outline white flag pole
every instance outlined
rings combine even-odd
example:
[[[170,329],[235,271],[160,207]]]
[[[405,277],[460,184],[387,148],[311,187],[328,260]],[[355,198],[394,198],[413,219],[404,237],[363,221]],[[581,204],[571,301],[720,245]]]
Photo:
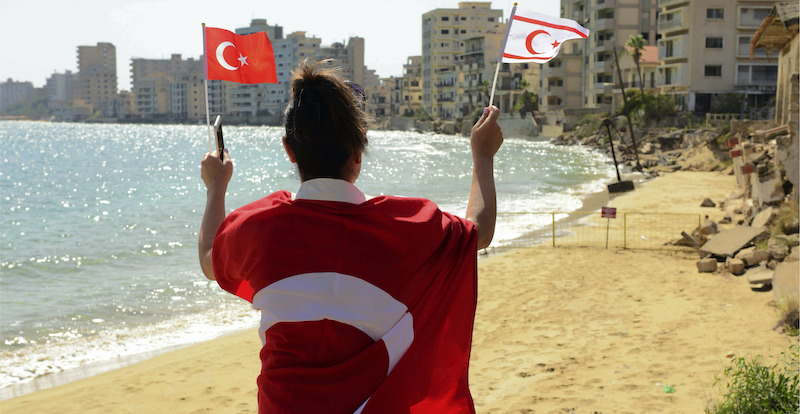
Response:
[[[493,106],[493,100],[498,76],[500,67],[502,63],[502,59],[503,55],[506,45],[515,13],[517,5],[515,1],[510,16],[508,20],[506,33],[503,41],[501,47],[500,52],[497,63],[495,72],[490,96],[489,107]]]
[[[209,153],[213,152],[212,136],[212,132],[210,124],[209,102],[208,85],[208,62],[206,36],[205,23],[202,23],[203,37],[203,57],[205,61],[204,64],[204,73],[205,95],[205,101],[207,124],[208,133]]]

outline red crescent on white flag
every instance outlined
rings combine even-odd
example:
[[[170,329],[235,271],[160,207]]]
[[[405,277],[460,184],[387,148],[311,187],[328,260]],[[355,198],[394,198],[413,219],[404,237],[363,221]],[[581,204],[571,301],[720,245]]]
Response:
[[[528,51],[532,54],[537,55],[535,54],[540,54],[543,52],[538,52],[533,49],[533,47],[532,43],[535,37],[539,35],[540,34],[548,34],[546,35],[553,37],[547,31],[541,30],[536,30],[528,35],[526,39],[526,47]]]

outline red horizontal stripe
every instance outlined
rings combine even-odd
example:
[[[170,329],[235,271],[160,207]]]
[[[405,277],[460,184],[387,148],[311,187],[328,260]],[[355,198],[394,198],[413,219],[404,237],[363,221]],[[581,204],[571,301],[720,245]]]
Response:
[[[553,58],[555,56],[545,57],[538,57],[534,56],[526,57],[508,54],[509,53],[503,53],[503,57],[514,59],[531,60],[548,60]]]
[[[583,38],[587,38],[587,35],[575,28],[569,26],[559,25],[539,20],[532,19],[521,16],[515,15],[514,19],[529,23],[557,29],[562,30],[569,31],[579,35]]]

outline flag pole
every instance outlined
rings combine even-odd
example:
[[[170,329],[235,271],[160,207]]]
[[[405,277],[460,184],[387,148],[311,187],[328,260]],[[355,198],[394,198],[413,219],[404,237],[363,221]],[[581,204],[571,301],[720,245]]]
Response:
[[[490,96],[489,107],[493,106],[493,100],[498,76],[500,67],[502,63],[502,59],[506,44],[508,38],[515,13],[517,5],[516,1],[514,4],[508,21],[506,33],[501,46],[495,72]]]
[[[203,48],[204,70],[204,78],[205,102],[207,125],[208,133],[209,153],[213,152],[212,139],[212,133],[210,123],[209,103],[208,84],[208,62],[206,36],[205,23],[202,23],[203,39]]]

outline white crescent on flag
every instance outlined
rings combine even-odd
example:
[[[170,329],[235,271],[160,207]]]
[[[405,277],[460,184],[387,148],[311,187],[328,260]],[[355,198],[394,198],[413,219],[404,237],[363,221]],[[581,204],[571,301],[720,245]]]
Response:
[[[558,53],[562,44],[566,41],[572,39],[583,39],[588,37],[590,31],[573,20],[554,17],[525,10],[515,9],[509,25],[502,55],[502,62],[507,63],[528,62],[533,61],[544,63],[555,57]]]
[[[231,65],[225,60],[224,55],[225,48],[232,47],[235,49],[235,45],[232,42],[227,41],[220,43],[216,50],[216,57],[219,64],[224,68],[231,71],[237,70],[238,68]]]
[[[376,341],[383,339],[389,359],[388,375],[414,340],[413,319],[406,306],[381,289],[360,278],[333,272],[321,272],[297,275],[278,281],[257,292],[252,299],[254,308],[263,310],[259,332],[263,345],[266,341],[266,333],[273,325],[283,322],[300,322],[327,319],[334,320],[357,328]]]

